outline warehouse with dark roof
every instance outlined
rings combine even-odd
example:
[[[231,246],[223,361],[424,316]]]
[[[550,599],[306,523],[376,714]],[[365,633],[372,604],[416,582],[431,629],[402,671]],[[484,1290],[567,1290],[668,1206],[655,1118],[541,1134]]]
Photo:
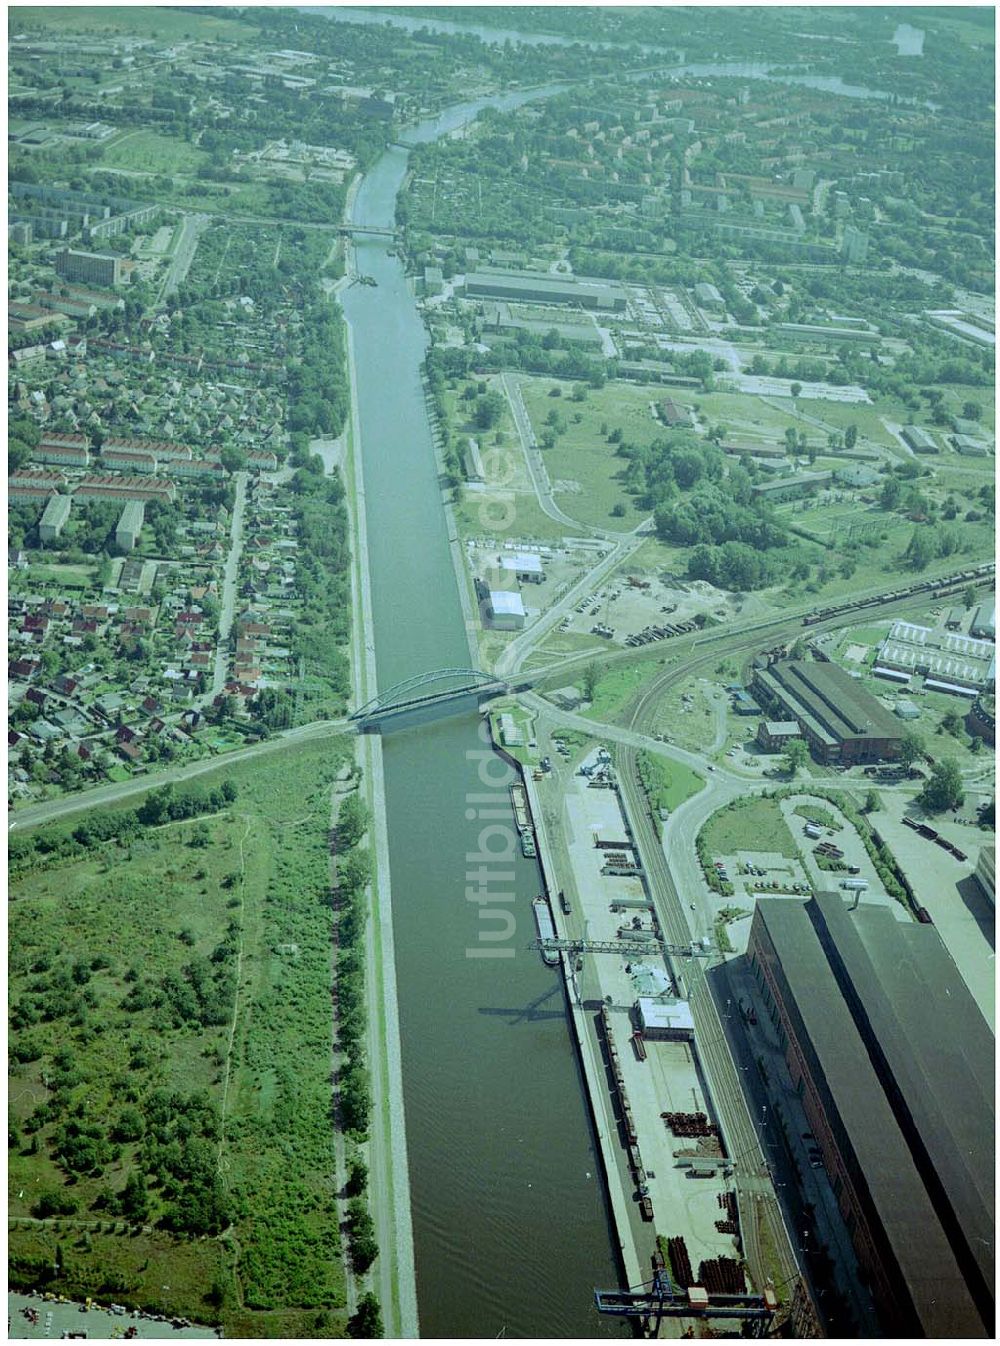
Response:
[[[498,271],[469,272],[465,278],[465,295],[470,298],[487,297],[512,301],[568,304],[590,309],[624,312],[627,306],[625,291],[615,282],[581,277]]]
[[[994,1038],[933,926],[898,921],[890,909],[870,905],[849,911],[839,893],[821,893],[810,899],[764,899],[757,902],[747,955],[786,1050],[787,1062],[887,1335],[954,1338],[994,1335]]]
[[[898,757],[905,732],[898,720],[855,679],[834,663],[802,660],[782,660],[756,670],[751,687],[761,703],[777,718],[796,721],[819,761],[849,764],[894,759]]]

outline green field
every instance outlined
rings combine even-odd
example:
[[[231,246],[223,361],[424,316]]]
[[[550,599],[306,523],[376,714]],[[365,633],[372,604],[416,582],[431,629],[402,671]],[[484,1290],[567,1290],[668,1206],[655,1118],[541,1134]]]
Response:
[[[777,405],[772,405],[753,395],[736,392],[713,391],[708,393],[693,393],[686,391],[679,394],[670,394],[675,401],[690,405],[696,402],[702,415],[713,425],[720,425],[739,438],[743,436],[781,443],[785,429],[790,425],[800,426],[791,414],[791,402],[784,399],[776,399]]]
[[[343,1329],[344,1282],[336,1206],[331,1188],[330,1083],[332,1039],[328,830],[331,786],[349,746],[333,740],[199,777],[199,792],[233,782],[238,798],[208,817],[158,826],[140,824],[127,838],[83,845],[68,840],[81,819],[14,838],[10,892],[11,1097],[14,1144],[9,1150],[12,1278],[27,1289],[46,1284],[72,1296],[99,1295],[221,1324],[234,1336],[339,1335]],[[149,1209],[137,1218],[122,1191],[143,1177]],[[47,838],[46,849],[21,858],[34,836]],[[166,1123],[158,1120],[161,1097],[170,1100]],[[61,1271],[52,1272],[57,1247],[63,1249]],[[125,808],[87,818],[123,817]]]
[[[570,395],[575,385],[556,379],[519,377],[524,402],[537,439],[541,440],[549,413],[555,410],[567,424],[553,448],[541,451],[550,480],[579,482],[580,492],[557,492],[555,499],[561,510],[584,523],[627,532],[646,515],[635,507],[634,498],[623,490],[620,478],[627,464],[600,430],[605,422],[610,430],[621,428],[628,443],[648,443],[665,433],[662,425],[651,415],[649,403],[664,394],[662,388],[649,388],[612,382],[599,390],[588,389],[586,402],[574,402]],[[612,508],[620,503],[626,510],[621,518],[612,517]],[[549,395],[554,386],[563,389],[559,399]]]
[[[823,827],[836,831],[843,830],[844,823],[826,807],[811,802],[807,804],[799,804],[793,807],[792,812],[808,821],[812,821]]]
[[[810,400],[802,398],[798,401],[799,410],[843,431],[850,425],[856,425],[860,437],[896,450],[900,448],[898,441],[883,425],[882,416],[900,424],[907,424],[912,414],[900,403],[881,401],[875,404],[846,403],[822,399]],[[824,431],[798,421],[798,428],[803,429],[812,443],[821,444],[825,438]]]
[[[657,703],[655,725],[657,732],[662,732],[670,742],[689,751],[707,751],[715,739],[715,721],[712,708],[700,686],[693,681],[673,688]],[[683,699],[685,692],[692,697],[686,707]],[[720,648],[720,660],[725,652]]]
[[[701,833],[713,857],[730,856],[739,851],[779,853],[787,858],[796,858],[799,853],[776,800],[760,798],[739,799],[713,816],[706,824]]]
[[[668,660],[664,658],[656,661],[651,660],[627,665],[623,664],[614,665],[602,673],[596,686],[592,704],[584,713],[588,718],[601,721],[613,720],[637,694],[644,685],[661,672]]]
[[[18,572],[15,584],[10,587],[26,592],[36,589],[39,584],[51,583],[62,589],[89,589],[94,585],[99,568],[97,565],[48,564],[32,564],[27,572]]]
[[[130,171],[140,171],[166,175],[182,174],[193,175],[208,158],[205,152],[183,140],[151,131],[141,130],[125,134],[104,148],[100,166],[104,168],[118,168]]]

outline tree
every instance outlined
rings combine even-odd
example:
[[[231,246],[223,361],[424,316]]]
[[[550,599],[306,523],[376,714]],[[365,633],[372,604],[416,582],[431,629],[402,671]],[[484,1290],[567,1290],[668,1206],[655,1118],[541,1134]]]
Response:
[[[783,763],[784,769],[790,778],[794,779],[800,768],[804,767],[809,759],[809,751],[804,739],[798,738],[790,740],[783,756]]]
[[[904,734],[900,747],[899,759],[902,765],[908,769],[912,767],[916,762],[923,758],[925,751],[924,743],[920,735],[911,730]]]
[[[880,496],[880,504],[882,509],[886,511],[893,511],[898,505],[902,495],[902,487],[900,481],[895,476],[891,476],[884,482]]]
[[[246,467],[247,459],[245,451],[235,445],[225,445],[220,452],[220,459],[227,472],[233,473],[242,470]]]
[[[339,859],[338,874],[340,887],[348,893],[353,894],[360,892],[371,881],[372,869],[370,852],[366,849],[353,849]]]
[[[350,1238],[352,1262],[356,1270],[363,1272],[367,1270],[378,1255],[378,1246],[375,1236],[374,1223],[363,1199],[358,1197],[350,1200],[348,1204],[348,1225]]]
[[[221,694],[208,712],[207,718],[220,725],[224,720],[233,718],[237,712],[239,704],[235,696],[228,694]]]
[[[476,403],[475,422],[480,429],[487,430],[493,428],[500,420],[504,407],[504,398],[499,394],[492,391],[479,398]]]
[[[348,1174],[346,1186],[347,1193],[349,1197],[359,1196],[364,1192],[368,1179],[368,1169],[363,1158],[358,1152],[351,1156],[348,1165]]]
[[[618,501],[612,508],[610,512],[612,517],[617,518],[623,518],[626,514],[626,507],[623,502]]]
[[[356,790],[345,798],[337,816],[337,842],[341,849],[348,850],[357,845],[367,829],[369,820],[368,808]]]
[[[583,684],[584,698],[588,701],[592,702],[598,685],[600,680],[600,669],[596,663],[591,663],[584,669],[582,680]]]
[[[802,384],[796,381],[791,383],[790,389],[790,393],[793,400],[797,400],[801,393],[802,389]]]
[[[372,1340],[382,1338],[384,1330],[379,1301],[373,1292],[367,1290],[359,1299],[356,1313],[348,1320],[347,1329],[350,1338]]]
[[[119,1204],[122,1215],[134,1224],[142,1224],[147,1220],[149,1213],[149,1202],[145,1179],[140,1171],[134,1169],[129,1175],[119,1200]]]
[[[937,554],[937,548],[932,530],[926,528],[916,527],[913,532],[911,539],[906,551],[906,556],[914,570],[922,570]]]
[[[931,769],[931,773],[923,789],[917,797],[918,803],[928,812],[939,813],[959,806],[964,800],[961,772],[955,759],[947,758],[934,763]]]
[[[963,403],[962,414],[963,418],[968,420],[979,421],[982,414],[982,409],[979,403],[971,401],[966,401]]]
[[[972,609],[976,602],[976,591],[974,585],[968,585],[963,593],[963,604],[966,610]]]
[[[844,445],[847,450],[853,449],[857,441],[858,434],[858,430],[856,425],[852,423],[846,429],[844,433]]]
[[[864,809],[864,813],[872,813],[880,810],[880,800],[876,790],[870,789],[866,795]]]
[[[963,721],[958,712],[953,709],[946,712],[941,721],[941,730],[954,737],[958,737],[962,732],[963,726]]]

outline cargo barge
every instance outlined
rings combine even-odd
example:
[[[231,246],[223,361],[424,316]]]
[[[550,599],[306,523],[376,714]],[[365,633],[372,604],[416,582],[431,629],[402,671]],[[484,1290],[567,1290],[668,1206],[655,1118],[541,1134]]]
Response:
[[[517,782],[510,786],[510,793],[515,819],[519,834],[522,852],[525,857],[534,858],[537,854],[537,850],[530,810],[525,789],[522,783]]]
[[[553,917],[546,896],[540,895],[534,899],[532,904],[539,938],[544,941],[556,939]],[[559,953],[553,949],[543,947],[541,951],[543,961],[549,966],[557,966],[559,962]]]

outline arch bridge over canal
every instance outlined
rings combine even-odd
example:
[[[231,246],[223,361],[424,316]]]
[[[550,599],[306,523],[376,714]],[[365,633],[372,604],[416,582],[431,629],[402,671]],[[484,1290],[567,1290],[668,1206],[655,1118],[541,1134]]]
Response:
[[[402,727],[398,722],[406,718],[423,720],[456,713],[516,689],[507,681],[474,668],[445,668],[424,673],[398,683],[376,695],[349,716],[361,732],[380,731],[393,727]],[[518,689],[524,685],[525,679],[518,679]]]

